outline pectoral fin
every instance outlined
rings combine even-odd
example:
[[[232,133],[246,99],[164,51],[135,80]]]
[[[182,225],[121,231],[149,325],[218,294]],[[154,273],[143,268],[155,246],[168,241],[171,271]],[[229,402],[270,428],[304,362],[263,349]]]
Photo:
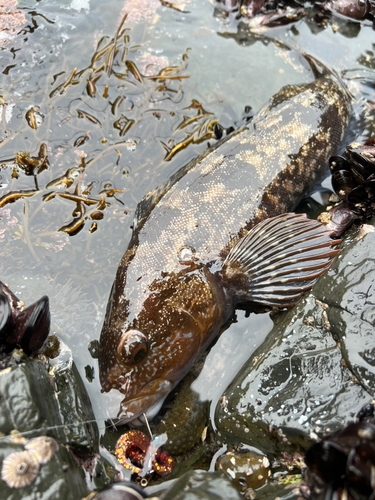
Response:
[[[342,240],[331,240],[330,233],[322,223],[315,220],[307,219],[305,214],[288,213],[265,220],[257,225],[232,248],[225,260],[222,271],[222,275],[225,285],[229,287],[237,303],[244,303],[248,302],[272,306],[291,306],[302,296],[305,291],[311,288],[318,278],[330,265],[333,258],[340,250],[331,248]]]

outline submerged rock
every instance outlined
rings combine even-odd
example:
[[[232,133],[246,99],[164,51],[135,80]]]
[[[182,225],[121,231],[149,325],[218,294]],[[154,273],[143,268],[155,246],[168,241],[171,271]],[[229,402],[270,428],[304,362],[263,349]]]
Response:
[[[375,267],[371,257],[375,235],[370,230],[357,242],[358,228],[354,228],[346,235],[342,244],[343,250],[330,269],[317,283],[310,294],[292,309],[275,317],[273,329],[260,347],[252,355],[224,394],[216,410],[216,424],[220,438],[230,443],[248,443],[268,454],[288,450],[305,450],[314,440],[338,429],[350,420],[371,397],[375,388],[374,368],[375,362],[374,293]]]

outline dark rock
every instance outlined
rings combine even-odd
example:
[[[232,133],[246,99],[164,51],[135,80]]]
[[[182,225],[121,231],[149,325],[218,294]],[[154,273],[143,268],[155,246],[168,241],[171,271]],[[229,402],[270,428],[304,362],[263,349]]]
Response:
[[[41,463],[39,471],[35,479],[25,487],[11,488],[4,483],[0,484],[2,498],[22,499],[29,498],[74,500],[88,494],[88,489],[81,464],[91,461],[94,465],[90,468],[98,474],[94,481],[94,487],[102,487],[112,479],[117,472],[112,469],[106,461],[99,456],[99,433],[88,397],[73,362],[59,363],[59,356],[55,359],[56,365],[52,370],[45,358],[33,359],[26,356],[22,351],[14,350],[11,355],[1,361],[0,372],[0,432],[3,436],[0,442],[0,469],[6,459],[12,453],[26,450],[31,439],[41,436],[49,436],[58,442],[58,450],[47,463]]]
[[[268,454],[289,450],[306,450],[312,441],[338,429],[350,420],[371,397],[375,387],[374,369],[375,357],[374,305],[375,301],[374,285],[375,268],[371,257],[375,235],[370,232],[357,241],[358,228],[354,228],[345,237],[342,252],[325,275],[316,284],[309,295],[304,298],[291,310],[279,314],[275,319],[274,327],[261,346],[255,351],[226,391],[216,410],[216,422],[220,438],[230,443],[248,443]]]
[[[159,496],[159,500],[174,500],[178,498],[180,500],[196,500],[200,499],[209,500],[239,500],[243,498],[240,494],[222,474],[218,472],[190,471],[185,474],[181,477],[167,490]]]

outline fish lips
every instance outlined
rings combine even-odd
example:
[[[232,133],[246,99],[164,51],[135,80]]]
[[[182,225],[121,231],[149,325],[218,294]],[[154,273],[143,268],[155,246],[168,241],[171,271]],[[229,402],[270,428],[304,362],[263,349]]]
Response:
[[[148,419],[152,419],[157,414],[165,399],[175,385],[171,382],[169,380],[160,378],[153,381],[144,386],[137,394],[136,397],[129,399],[123,399],[121,403],[121,408],[117,416],[116,423],[121,425],[135,420],[144,413]]]

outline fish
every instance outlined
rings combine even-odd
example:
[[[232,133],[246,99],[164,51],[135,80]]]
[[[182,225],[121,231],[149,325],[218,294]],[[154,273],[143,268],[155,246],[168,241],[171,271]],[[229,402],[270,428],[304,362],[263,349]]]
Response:
[[[338,251],[329,231],[320,222],[307,219],[305,215],[290,212],[319,179],[327,167],[328,160],[337,150],[349,125],[350,101],[343,85],[334,76],[322,75],[311,83],[285,86],[264,105],[249,124],[219,141],[200,156],[180,169],[164,184],[147,195],[137,206],[132,237],[119,265],[110,296],[99,342],[99,371],[102,393],[117,398],[111,416],[117,424],[138,423],[143,414],[151,420],[159,411],[166,397],[188,372],[197,359],[213,340],[238,307],[264,308],[292,306],[329,266]]]

